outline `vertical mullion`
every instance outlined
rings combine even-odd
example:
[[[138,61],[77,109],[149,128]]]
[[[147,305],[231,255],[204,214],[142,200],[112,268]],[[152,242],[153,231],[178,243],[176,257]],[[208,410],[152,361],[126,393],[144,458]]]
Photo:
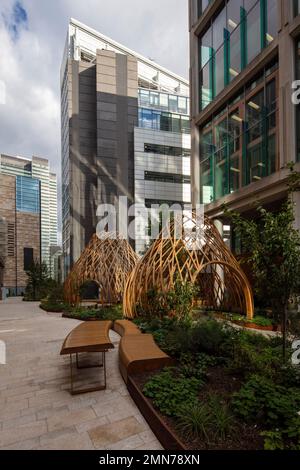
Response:
[[[267,23],[267,1],[265,0],[260,0],[260,23],[261,43],[261,50],[263,50],[266,46]]]
[[[247,65],[248,60],[247,57],[247,15],[246,11],[242,6],[240,9],[241,30],[241,70],[243,70]]]

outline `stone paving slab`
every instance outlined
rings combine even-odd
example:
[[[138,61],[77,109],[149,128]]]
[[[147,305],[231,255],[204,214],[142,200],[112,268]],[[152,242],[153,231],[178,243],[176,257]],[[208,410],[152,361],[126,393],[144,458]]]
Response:
[[[61,345],[65,337],[79,322],[74,320],[64,319],[58,314],[48,314],[38,308],[38,303],[26,303],[17,298],[13,298],[0,303],[0,340],[5,341],[7,350],[7,365],[0,365],[0,449],[38,450],[115,449],[121,450],[130,449],[156,450],[162,448],[129,395],[118,369],[118,347],[119,336],[111,331],[111,339],[117,347],[107,354],[107,390],[74,397],[69,394],[69,358],[59,356]]]

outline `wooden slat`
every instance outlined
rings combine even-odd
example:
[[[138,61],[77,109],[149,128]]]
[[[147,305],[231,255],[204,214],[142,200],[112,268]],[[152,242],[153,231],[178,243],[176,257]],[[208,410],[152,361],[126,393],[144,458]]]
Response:
[[[60,354],[63,355],[87,352],[102,352],[114,348],[114,347],[109,338],[109,331],[112,327],[112,321],[96,321],[94,322],[85,322],[76,327],[67,337],[64,342]]]
[[[254,312],[254,304],[252,290],[248,280],[238,262],[224,242],[216,227],[208,217],[200,218],[193,214],[192,216],[184,215],[182,225],[185,230],[181,237],[178,237],[174,221],[167,226],[138,263],[132,272],[127,282],[123,299],[124,315],[129,318],[133,318],[146,311],[151,316],[152,307],[148,301],[147,295],[152,289],[162,292],[167,292],[173,289],[176,279],[185,282],[190,282],[200,289],[202,293],[197,297],[205,306],[215,309],[226,311],[234,311],[246,314],[249,319],[253,318]]]

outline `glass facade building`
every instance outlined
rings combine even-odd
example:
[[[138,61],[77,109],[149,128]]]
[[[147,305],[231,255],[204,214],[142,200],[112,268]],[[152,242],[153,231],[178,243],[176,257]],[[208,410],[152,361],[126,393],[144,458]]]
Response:
[[[213,116],[207,124],[201,128],[200,139],[200,147],[201,203],[206,204],[238,190],[275,172],[278,168],[278,144],[277,140],[278,114],[277,90],[278,86],[278,64],[276,62],[264,70],[256,79],[247,84],[234,99],[228,101],[227,105],[219,112]]]
[[[253,218],[253,210],[257,203],[275,210],[289,197],[287,182],[289,173],[288,164],[292,162],[296,170],[300,172],[300,105],[294,101],[300,97],[299,87],[295,80],[300,80],[300,41],[299,26],[300,4],[299,0],[217,0],[207,1],[189,0],[191,72],[192,196],[193,203],[204,203],[206,215],[217,221],[219,231],[230,225],[223,206]],[[295,226],[300,229],[300,194],[295,197]],[[238,245],[231,236],[232,248]]]
[[[41,223],[41,260],[46,263],[52,274],[53,271],[53,265],[50,252],[50,247],[58,245],[58,225],[57,202],[57,179],[55,174],[50,171],[49,161],[43,158],[33,157],[31,161],[23,158],[0,155],[0,173],[11,175],[16,177],[16,192],[17,210],[24,212],[40,213]]]
[[[96,213],[98,205],[109,200],[113,205],[120,194],[125,195],[134,202],[139,203],[145,201],[147,191],[151,200],[171,200],[183,202],[191,200],[190,179],[190,106],[188,81],[76,20],[72,19],[69,26],[61,73],[62,171],[63,251],[65,276],[77,260],[97,227]],[[144,244],[135,248],[140,252],[144,251]],[[71,121],[79,121],[77,129]],[[73,148],[76,141],[76,152]]]
[[[250,62],[266,47],[272,42],[277,35],[277,9],[275,0],[227,0],[218,14],[210,20],[204,33],[199,36],[200,107],[201,110],[210,104],[227,85],[231,83]]]

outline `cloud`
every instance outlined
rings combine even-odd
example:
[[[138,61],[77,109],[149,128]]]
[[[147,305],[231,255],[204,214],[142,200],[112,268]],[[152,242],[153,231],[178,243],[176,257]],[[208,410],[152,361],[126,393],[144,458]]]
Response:
[[[32,155],[41,156],[50,160],[52,169],[60,176],[61,159],[60,140],[60,68],[69,19],[73,17],[143,55],[151,58],[163,66],[186,78],[188,77],[188,25],[187,0],[154,0],[147,2],[136,0],[75,0],[53,0],[49,1],[31,0],[0,0],[0,83],[5,92],[5,104],[0,104],[0,153],[31,157]]]
[[[18,39],[21,28],[27,28],[28,18],[27,13],[25,9],[20,1],[15,1],[12,6],[11,11],[7,14],[3,14],[4,23],[11,36],[14,41]]]

